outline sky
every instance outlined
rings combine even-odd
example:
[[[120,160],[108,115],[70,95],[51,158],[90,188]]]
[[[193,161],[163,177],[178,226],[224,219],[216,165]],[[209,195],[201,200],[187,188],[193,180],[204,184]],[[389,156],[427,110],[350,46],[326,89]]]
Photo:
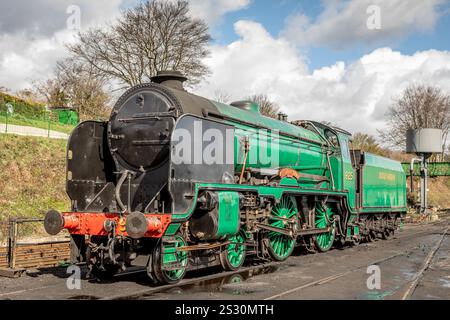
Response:
[[[254,94],[265,93],[288,114],[290,120],[301,119],[328,121],[353,133],[363,132],[375,135],[386,126],[386,113],[389,107],[407,86],[413,84],[435,85],[450,94],[450,0],[189,0],[192,16],[206,20],[213,38],[209,46],[211,54],[205,61],[212,73],[196,87],[191,89],[194,93],[213,98],[220,92],[238,100]],[[32,82],[50,77],[57,60],[69,56],[65,44],[75,41],[74,14],[79,7],[81,30],[110,23],[119,16],[121,10],[134,6],[139,0],[5,0],[0,3],[0,86],[15,91],[31,87]]]

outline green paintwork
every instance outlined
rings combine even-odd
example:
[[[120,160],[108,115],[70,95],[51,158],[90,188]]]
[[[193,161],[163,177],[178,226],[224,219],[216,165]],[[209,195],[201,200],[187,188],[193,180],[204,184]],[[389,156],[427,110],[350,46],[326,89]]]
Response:
[[[245,240],[246,240],[242,232],[241,232],[229,239],[230,243],[226,248],[227,252],[227,258],[230,264],[234,267],[238,267],[242,265],[243,261],[245,258]]]
[[[330,207],[326,206],[324,207],[320,204],[318,202],[316,206],[315,225],[316,228],[327,228],[331,226],[331,231],[326,233],[322,233],[315,236],[315,244],[321,252],[328,251],[332,246],[334,241],[335,235],[335,228],[336,226],[334,221],[332,222],[333,213]]]
[[[355,200],[356,178],[356,173],[352,165],[349,146],[349,136],[341,133],[338,134],[341,149],[342,157],[342,170],[339,179],[342,179],[342,184],[344,190],[348,191],[348,203],[351,209],[355,210]]]
[[[235,128],[235,170],[238,172],[242,167],[245,157],[244,141],[247,137],[250,146],[250,150],[246,163],[246,168],[292,168],[305,173],[319,175],[324,175],[327,169],[325,144],[320,135],[304,128],[283,121],[279,121],[262,115],[258,112],[250,111],[211,101],[218,108],[222,115],[229,117],[225,122],[231,125]],[[311,181],[305,180],[301,182],[307,184],[311,184]],[[272,162],[278,160],[278,164]]]
[[[217,109],[224,122],[234,128],[234,149],[235,173],[239,173],[242,169],[245,156],[245,140],[249,142],[250,149],[245,166],[249,168],[269,168],[273,169],[292,168],[298,171],[300,175],[300,179],[285,178],[281,180],[279,187],[196,182],[190,207],[186,212],[174,215],[176,222],[188,219],[195,209],[200,191],[205,189],[222,192],[219,209],[219,227],[218,236],[236,235],[239,214],[238,193],[248,191],[256,192],[260,196],[268,197],[278,201],[286,194],[296,194],[331,195],[344,197],[347,201],[351,215],[349,222],[354,220],[358,212],[364,213],[381,212],[406,212],[406,202],[405,177],[399,163],[386,158],[378,157],[366,153],[367,164],[364,170],[364,181],[363,208],[356,208],[356,173],[352,165],[349,147],[349,140],[351,136],[343,131],[323,126],[317,127],[318,132],[294,125],[285,121],[279,121],[262,115],[255,110],[248,110],[223,104],[218,102],[210,101]],[[396,174],[395,182],[386,184],[384,180],[378,177],[379,173],[387,170],[386,174]],[[311,175],[328,177],[328,182],[317,183]],[[280,133],[277,139],[270,135],[270,131],[276,131]],[[325,134],[333,132],[335,141]],[[279,160],[275,164],[269,161],[274,158]],[[229,198],[228,192],[232,192],[234,200]],[[327,159],[327,152],[329,156],[329,166]],[[334,179],[334,189],[331,183]],[[325,135],[330,143],[324,139]]]
[[[58,118],[58,122],[63,124],[76,126],[80,122],[79,119],[78,113],[74,110],[66,108],[55,108],[51,110],[57,117]]]
[[[359,235],[359,227],[357,226],[348,226],[347,231],[347,238],[352,238],[350,237],[355,236]]]
[[[431,162],[427,164],[428,170],[428,176],[432,177],[445,176],[450,176],[450,162]],[[410,163],[402,163],[402,166],[406,176],[410,176]],[[420,176],[420,165],[419,163],[415,163],[413,169],[413,176]]]
[[[298,187],[299,185],[298,181],[294,178],[282,178],[280,182],[280,186],[291,187]]]
[[[189,210],[182,214],[174,215],[173,219],[185,220],[192,214],[196,207],[198,195],[200,190],[216,190],[240,192],[244,192],[249,191],[256,192],[259,196],[263,196],[271,198],[275,200],[280,200],[283,195],[292,193],[293,194],[299,193],[307,195],[309,194],[314,195],[331,195],[345,197],[349,196],[347,192],[339,191],[322,190],[297,187],[280,187],[260,186],[256,186],[233,184],[209,183],[199,183],[195,185],[194,197],[191,203]],[[396,208],[383,207],[374,209],[372,208],[362,208],[359,212],[363,213],[382,212],[406,212],[406,206],[401,206]],[[357,212],[350,209],[351,213],[355,214]]]
[[[234,235],[238,233],[240,226],[239,196],[237,192],[220,191],[218,193],[219,211],[218,220],[218,224],[217,239],[225,236]]]
[[[284,260],[291,254],[293,249],[295,245],[295,239],[289,236],[281,234],[277,232],[269,231],[269,244],[273,252],[276,256],[275,260],[280,261]],[[271,214],[274,216],[289,219],[298,216],[298,211],[296,203],[295,198],[291,196],[286,196],[281,199],[281,201],[273,207]],[[268,219],[271,226],[279,228],[286,228],[286,222],[278,220],[272,219]]]
[[[176,233],[181,225],[180,223],[173,223],[169,225],[164,235],[168,236],[173,235]]]
[[[314,141],[319,144],[323,144],[323,140],[315,133],[311,131],[291,124],[287,122],[281,121],[268,117],[264,116],[259,113],[254,112],[243,109],[238,108],[217,102],[211,101],[219,110],[222,114],[235,119],[242,120],[248,123],[251,123],[259,127],[269,128],[272,130],[276,130],[290,134],[296,136]]]
[[[363,205],[364,209],[375,208],[401,208],[406,209],[406,176],[400,163],[389,159],[368,153],[365,153],[365,160],[366,163],[363,169]]]
[[[188,262],[188,253],[185,251],[177,251],[176,248],[186,246],[186,242],[181,235],[175,235],[175,243],[167,244],[163,243],[163,257],[162,261],[163,265],[174,263],[178,263],[181,264],[181,268],[179,269],[167,271],[163,271],[170,280],[176,281],[181,279],[184,275]]]
[[[253,102],[249,104],[248,108],[249,110],[247,111],[253,112],[260,113],[260,107],[258,103],[254,102]]]
[[[320,194],[327,195],[332,194],[338,196],[347,196],[347,193],[343,192],[331,192],[328,190],[322,190],[293,187],[281,187],[261,186],[257,186],[233,184],[209,183],[199,183],[195,185],[194,197],[192,200],[190,209],[186,213],[174,215],[173,219],[178,219],[183,220],[188,218],[194,211],[196,206],[199,193],[200,190],[232,191],[241,192],[251,191],[255,192],[260,196],[272,198],[278,202],[284,194],[294,193],[311,194]]]

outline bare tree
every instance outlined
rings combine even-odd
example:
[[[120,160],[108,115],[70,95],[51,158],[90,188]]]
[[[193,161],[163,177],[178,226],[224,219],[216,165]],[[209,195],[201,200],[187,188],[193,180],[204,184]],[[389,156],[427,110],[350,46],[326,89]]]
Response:
[[[25,89],[24,89],[16,91],[14,95],[20,99],[30,104],[41,103],[43,102],[41,98],[35,94],[37,93],[32,89],[27,88]]]
[[[119,81],[126,87],[149,82],[151,77],[161,70],[179,70],[188,77],[191,84],[197,83],[209,72],[202,59],[208,56],[207,45],[211,38],[208,32],[208,26],[201,20],[192,18],[189,14],[189,6],[187,1],[183,0],[171,1],[156,0],[144,2],[135,7],[124,12],[116,24],[110,26],[106,29],[96,28],[78,34],[78,43],[68,46],[69,50],[87,64],[91,65],[96,73]]]
[[[58,62],[55,72],[55,77],[39,83],[35,86],[37,91],[43,96],[50,107],[70,107],[77,111],[83,120],[92,119],[105,118],[107,112],[107,108],[110,98],[104,89],[106,84],[105,79],[99,78],[93,71],[91,66],[86,66],[75,60],[71,59]]]
[[[380,155],[385,156],[387,152],[381,148],[379,144],[378,144],[373,136],[367,134],[361,133],[355,133],[352,137],[351,145],[351,149],[357,150],[361,150],[367,152]]]
[[[395,147],[405,147],[406,133],[407,129],[430,128],[437,128],[442,129],[444,134],[443,141],[444,143],[443,150],[445,150],[445,144],[450,128],[450,96],[443,93],[442,90],[436,87],[421,85],[412,85],[405,90],[400,98],[395,99],[387,114],[388,118],[388,125],[386,131],[379,131],[380,136],[389,144]]]
[[[214,97],[213,99],[218,102],[220,102],[226,104],[230,103],[232,98],[231,95],[225,92],[220,90],[216,90],[214,93]]]
[[[256,94],[247,98],[247,101],[248,100],[258,103],[260,107],[260,111],[263,115],[274,118],[277,118],[280,108],[277,104],[269,99],[267,95],[263,94]]]
[[[65,88],[59,79],[53,78],[34,83],[34,87],[37,94],[41,96],[50,107],[67,107],[69,100],[65,93]]]

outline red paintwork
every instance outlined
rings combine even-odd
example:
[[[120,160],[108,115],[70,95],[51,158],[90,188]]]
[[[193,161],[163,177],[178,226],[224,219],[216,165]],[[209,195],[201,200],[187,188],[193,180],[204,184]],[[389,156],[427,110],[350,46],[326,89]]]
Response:
[[[74,212],[63,212],[64,228],[68,230],[70,234],[83,235],[108,236],[108,232],[104,228],[104,224],[107,219],[115,221],[117,226],[116,229],[116,235],[128,236],[126,229],[126,214],[122,219],[118,213],[96,213]],[[149,238],[161,238],[165,232],[171,221],[171,214],[144,214],[148,222],[148,230],[144,237]]]

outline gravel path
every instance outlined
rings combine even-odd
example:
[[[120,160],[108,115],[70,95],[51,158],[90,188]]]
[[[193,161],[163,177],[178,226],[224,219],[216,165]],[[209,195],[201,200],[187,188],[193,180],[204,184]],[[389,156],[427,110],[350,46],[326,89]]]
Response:
[[[48,137],[58,139],[68,139],[69,135],[65,133],[63,133],[56,131],[50,130],[50,133],[48,130],[44,129],[26,126],[21,126],[8,124],[7,133],[27,136]],[[0,123],[0,133],[6,133],[6,124]]]

